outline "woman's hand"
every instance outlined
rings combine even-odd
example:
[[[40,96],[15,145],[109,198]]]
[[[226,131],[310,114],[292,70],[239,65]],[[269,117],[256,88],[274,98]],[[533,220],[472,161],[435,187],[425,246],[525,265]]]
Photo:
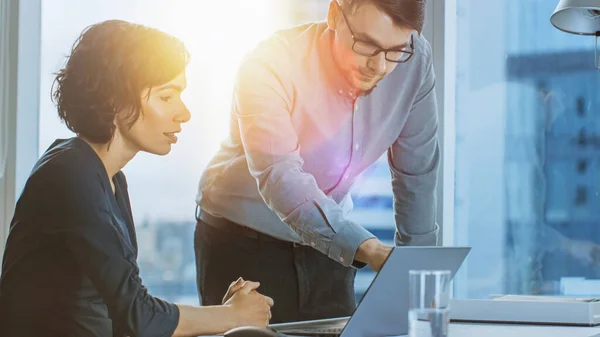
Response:
[[[271,317],[270,308],[274,305],[274,301],[270,298],[259,293],[255,290],[261,285],[257,282],[245,281],[241,279],[231,284],[224,298],[224,305],[232,308],[234,313],[235,319],[238,326],[252,326],[263,327],[267,326]]]
[[[240,277],[235,281],[231,283],[226,293],[223,298],[221,303],[224,304],[232,297],[234,293],[241,289],[245,281],[244,281],[242,277]]]

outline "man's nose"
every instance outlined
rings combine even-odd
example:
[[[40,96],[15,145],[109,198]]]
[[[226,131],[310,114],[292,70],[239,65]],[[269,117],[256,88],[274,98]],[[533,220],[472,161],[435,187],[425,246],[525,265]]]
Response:
[[[369,58],[367,65],[371,70],[377,74],[381,74],[385,72],[387,61],[385,58],[385,53],[381,52]]]

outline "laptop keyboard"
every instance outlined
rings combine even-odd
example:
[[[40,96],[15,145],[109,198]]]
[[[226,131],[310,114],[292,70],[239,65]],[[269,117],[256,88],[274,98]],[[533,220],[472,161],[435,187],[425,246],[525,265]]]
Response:
[[[287,333],[318,333],[337,334],[341,334],[343,327],[316,327],[312,328],[308,327],[307,328],[297,329],[291,329],[283,332]]]
[[[283,334],[285,336],[304,337],[340,337],[340,333],[312,333],[314,332],[306,333],[308,332],[300,333],[290,333],[288,332]]]
[[[346,325],[346,323],[342,324],[330,325],[332,324],[317,326],[310,326],[299,328],[295,328],[283,329],[279,331],[287,335],[294,336],[339,336]]]
[[[339,337],[347,324],[349,317],[341,317],[339,318],[327,319],[311,321],[305,321],[286,323],[272,325],[271,328],[276,331],[285,335],[294,336],[307,336],[314,337],[312,336],[325,337]]]
[[[338,337],[342,334],[340,333],[329,333],[309,332],[286,332],[285,331],[284,336],[288,336],[307,337]]]
[[[327,326],[305,327],[296,329],[290,328],[292,329],[285,329],[281,332],[287,335],[294,336],[306,336],[313,337],[311,336],[328,337],[335,337],[339,336],[344,328],[345,324],[342,326]]]

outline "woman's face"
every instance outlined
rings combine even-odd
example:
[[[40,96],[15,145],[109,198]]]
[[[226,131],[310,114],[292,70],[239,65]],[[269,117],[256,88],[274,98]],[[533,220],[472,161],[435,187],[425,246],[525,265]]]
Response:
[[[148,92],[148,90],[144,90],[141,95],[142,105],[142,110],[137,121],[130,127],[126,125],[124,121],[117,121],[117,126],[119,134],[123,137],[125,141],[137,151],[142,151],[159,155],[167,155],[171,150],[171,146],[177,142],[177,135],[181,130],[181,124],[188,122],[191,117],[190,113],[181,98],[181,94],[186,87],[186,77],[184,71],[172,80],[162,85],[154,87]]]

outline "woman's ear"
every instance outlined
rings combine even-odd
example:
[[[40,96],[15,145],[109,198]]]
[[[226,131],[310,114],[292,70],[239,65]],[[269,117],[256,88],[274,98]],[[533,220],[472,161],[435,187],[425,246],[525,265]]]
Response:
[[[339,9],[339,5],[336,0],[331,0],[329,6],[327,17],[327,24],[329,29],[335,31],[337,27],[337,23],[339,19],[339,15],[338,11]]]

